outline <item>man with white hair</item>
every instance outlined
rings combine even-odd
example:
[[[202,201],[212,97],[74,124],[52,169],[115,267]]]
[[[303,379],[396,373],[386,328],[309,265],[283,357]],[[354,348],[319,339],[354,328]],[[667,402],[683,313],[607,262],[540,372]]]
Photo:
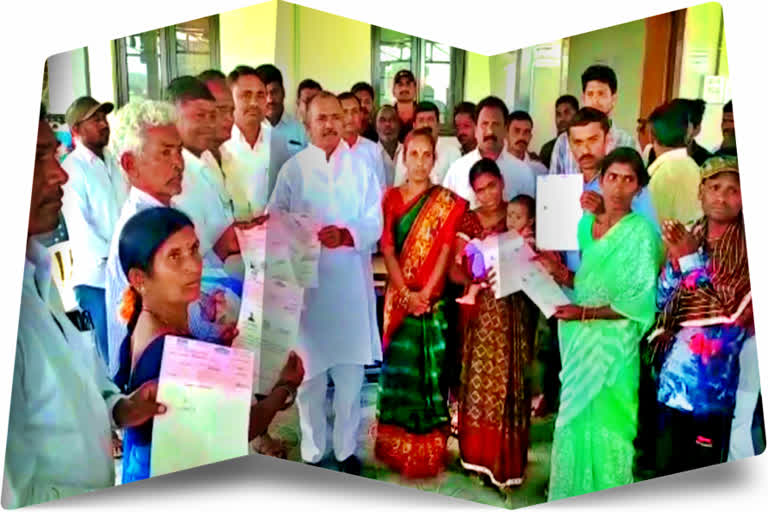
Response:
[[[117,222],[107,262],[106,275],[106,304],[110,359],[109,364],[109,374],[114,376],[118,367],[119,348],[127,333],[127,326],[117,317],[123,294],[128,287],[128,282],[119,262],[118,243],[122,227],[138,211],[157,206],[175,206],[174,197],[181,193],[184,174],[183,143],[176,125],[177,119],[175,108],[166,102],[148,101],[129,102],[115,114],[113,141],[114,151],[132,186]],[[213,299],[203,296],[201,300],[190,305],[190,330],[196,338],[206,340],[225,338],[232,329],[231,325],[223,326],[216,324],[205,301]],[[221,268],[222,262],[228,256],[240,252],[235,233],[204,253],[204,268]],[[200,238],[199,228],[195,226]]]
[[[343,112],[340,102],[332,93],[322,91],[310,101],[307,113],[307,125],[311,142],[308,147],[295,155],[281,168],[269,206],[270,211],[311,213],[324,227],[318,233],[322,246],[319,263],[320,274],[319,287],[306,290],[297,347],[305,366],[305,379],[297,394],[301,431],[301,456],[304,461],[317,466],[325,456],[327,415],[326,400],[329,377],[334,383],[334,403],[333,450],[343,472],[359,474],[362,466],[356,456],[357,432],[361,418],[361,394],[365,366],[382,359],[375,304],[367,288],[373,286],[370,267],[370,251],[382,234],[381,192],[375,172],[364,159],[354,153],[341,137]]]

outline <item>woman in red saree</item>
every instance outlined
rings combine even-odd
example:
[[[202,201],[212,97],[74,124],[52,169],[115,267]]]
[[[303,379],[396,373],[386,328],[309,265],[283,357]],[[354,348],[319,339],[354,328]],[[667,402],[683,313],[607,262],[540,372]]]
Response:
[[[533,357],[533,348],[539,312],[535,305],[521,292],[495,300],[493,288],[485,288],[478,293],[475,305],[464,312],[464,335],[461,352],[462,366],[459,397],[459,442],[462,467],[484,475],[501,491],[522,484],[527,460],[530,419],[530,393],[526,374]],[[481,159],[470,170],[470,181],[478,200],[479,208],[465,213],[458,225],[455,253],[462,254],[466,243],[472,239],[480,239],[506,231],[506,203],[503,199],[504,181],[497,164],[491,159]],[[455,264],[451,272],[452,280],[468,286],[472,280],[461,266]]]
[[[404,149],[408,180],[404,185],[387,190],[383,199],[384,231],[380,244],[389,276],[385,298],[384,321],[384,359],[379,383],[378,420],[375,454],[382,461],[407,478],[424,478],[436,475],[444,468],[449,419],[442,373],[445,356],[445,319],[442,313],[442,293],[457,222],[466,209],[466,202],[443,187],[431,183],[429,177],[435,158],[435,142],[429,129],[418,129],[411,132],[406,139]]]

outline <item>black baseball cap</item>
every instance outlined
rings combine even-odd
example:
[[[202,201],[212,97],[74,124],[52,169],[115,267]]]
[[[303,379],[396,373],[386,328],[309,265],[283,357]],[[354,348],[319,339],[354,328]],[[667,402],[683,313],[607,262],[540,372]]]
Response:
[[[414,74],[410,70],[402,69],[396,73],[394,77],[393,84],[397,84],[401,79],[405,78],[409,81],[415,83],[416,81]]]

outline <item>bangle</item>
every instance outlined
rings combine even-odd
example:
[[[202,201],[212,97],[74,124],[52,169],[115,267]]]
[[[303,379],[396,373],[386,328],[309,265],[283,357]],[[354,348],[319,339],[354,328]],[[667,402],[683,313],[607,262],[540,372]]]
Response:
[[[581,320],[582,322],[585,321],[586,311],[587,313],[587,309],[586,307],[582,307],[582,311]]]
[[[288,397],[284,404],[280,410],[286,410],[294,404],[297,394],[297,390],[293,387],[287,384],[282,384],[273,388],[273,392],[274,392],[281,388],[286,390],[288,394]]]

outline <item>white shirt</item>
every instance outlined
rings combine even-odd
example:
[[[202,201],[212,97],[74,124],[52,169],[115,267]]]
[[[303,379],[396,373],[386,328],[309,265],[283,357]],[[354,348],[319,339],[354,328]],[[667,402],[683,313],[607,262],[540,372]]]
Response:
[[[165,206],[154,197],[137,188],[132,187],[116,224],[115,232],[111,245],[106,267],[106,285],[105,302],[107,321],[108,345],[108,355],[109,359],[108,376],[114,376],[119,368],[119,349],[127,334],[127,324],[118,317],[124,291],[128,288],[129,283],[120,263],[119,254],[119,243],[120,235],[125,224],[137,213],[146,209]],[[210,323],[203,319],[199,302],[193,302],[188,310],[190,327],[193,336],[197,339],[205,340],[217,337],[220,327]],[[211,269],[220,269],[223,273],[223,264],[212,251],[202,252],[203,256],[203,271],[204,275]],[[200,238],[199,230],[196,225],[196,232]],[[172,200],[172,206],[176,206]]]
[[[394,154],[394,158],[390,156],[379,139],[377,145],[380,151],[385,174],[385,181],[382,185],[386,188],[390,188],[394,185],[395,175],[395,166],[403,147],[399,140]]]
[[[536,184],[535,175],[532,169],[522,161],[511,156],[505,147],[496,160],[498,166],[504,179],[505,186],[504,191],[504,200],[510,200],[520,194],[525,194],[535,198],[535,190]],[[472,166],[482,158],[477,148],[458,159],[450,168],[443,183],[444,186],[469,202],[472,209],[478,206],[477,199],[469,181],[469,174]]]
[[[448,171],[451,166],[462,157],[460,148],[456,144],[455,140],[439,138],[436,144],[436,159],[430,177],[433,183],[438,184],[443,182]],[[407,176],[407,170],[405,166],[405,152],[401,151],[398,158],[395,170],[395,180],[394,185],[399,186],[406,182]]]
[[[207,150],[198,157],[185,148],[182,151],[184,162],[184,168],[181,194],[173,198],[174,205],[188,215],[195,225],[196,231],[200,239],[200,252],[204,253],[212,249],[215,244],[224,232],[234,221],[231,198],[225,188],[225,180],[213,155]]]
[[[72,286],[85,285],[103,289],[105,285],[105,266],[114,227],[130,186],[116,159],[104,148],[104,161],[83,144],[78,143],[74,151],[67,156],[61,165],[69,176],[69,180],[63,187],[64,192],[62,212],[64,216],[71,243],[74,262],[72,280]]]
[[[288,113],[284,111],[278,123],[272,127],[272,136],[270,170],[268,186],[268,196],[271,196],[273,190],[276,182],[277,173],[285,163],[292,157],[307,146],[309,142],[305,127],[302,123]]]
[[[271,145],[273,130],[269,122],[265,120],[261,125],[258,138],[253,147],[249,144],[237,125],[233,125],[231,138],[221,146],[222,167],[226,178],[226,186],[234,204],[234,217],[239,220],[248,220],[253,217],[262,214],[269,198],[269,178],[271,151]]]
[[[537,160],[532,159],[527,151],[525,153],[525,157],[523,160],[533,171],[536,176],[549,174],[549,169],[541,162]],[[510,156],[517,158],[516,157],[510,153]]]
[[[82,333],[76,329],[64,312],[60,299],[51,279],[51,263],[48,251],[38,242],[30,238],[27,245],[11,402],[3,487],[3,507],[16,508],[113,486],[115,479],[111,440],[112,408],[123,397],[116,386],[107,379],[95,346],[93,332]]]
[[[305,380],[309,380],[335,365],[346,364],[364,365],[382,359],[380,338],[377,325],[370,257],[371,249],[381,237],[383,226],[381,203],[381,191],[373,170],[369,169],[367,163],[353,153],[342,140],[327,161],[325,151],[311,144],[288,161],[281,169],[269,205],[269,210],[276,209],[286,212],[302,212],[311,214],[324,225],[334,225],[348,229],[354,241],[354,247],[322,248],[319,263],[319,288],[306,289],[297,348],[305,367]]]
[[[384,190],[386,186],[386,175],[382,156],[377,143],[358,135],[354,145],[350,146],[351,151],[357,156],[366,161],[369,168],[373,170],[378,182],[379,186]]]

